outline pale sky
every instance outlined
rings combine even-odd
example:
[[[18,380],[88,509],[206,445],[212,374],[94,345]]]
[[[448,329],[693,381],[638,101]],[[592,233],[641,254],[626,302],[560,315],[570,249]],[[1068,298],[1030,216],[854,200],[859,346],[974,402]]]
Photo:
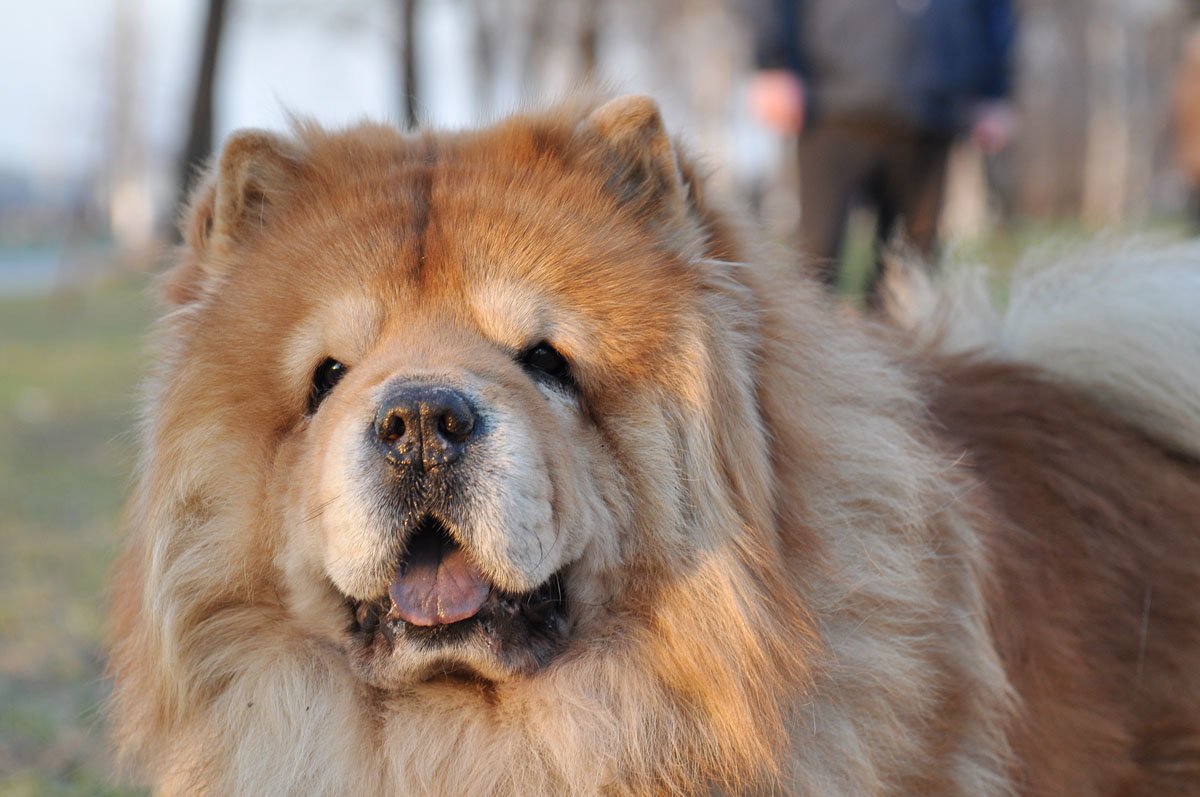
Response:
[[[179,147],[187,121],[205,7],[203,0],[40,0],[6,4],[0,50],[0,107],[5,109],[0,127],[0,168],[53,176],[71,175],[95,165],[104,157],[111,87],[114,83],[114,32],[119,8],[133,12],[135,39],[137,110],[152,154],[169,155]],[[218,74],[216,122],[219,137],[245,126],[276,128],[286,125],[285,108],[333,126],[365,118],[396,118],[398,78],[394,42],[397,28],[387,3],[374,0],[334,3],[300,0],[235,0],[231,4]],[[456,125],[471,122],[464,112],[470,103],[464,72],[454,50],[464,48],[451,4],[437,4],[423,21],[422,42],[439,55],[438,92],[427,93],[426,116],[442,124]]]
[[[122,8],[136,21],[132,42],[120,48],[134,57],[136,109],[149,164],[165,168],[174,163],[186,133],[206,0],[9,0],[0,29],[0,169],[53,179],[94,173],[109,153],[112,90],[117,81],[113,46]],[[284,128],[290,111],[334,127],[365,119],[395,120],[399,106],[398,29],[391,0],[231,0],[217,77],[216,130],[218,142],[240,127]],[[473,125],[489,112],[475,101],[468,6],[450,0],[423,3],[419,19],[421,119],[444,128]],[[635,41],[613,41],[606,57],[606,78],[623,90],[649,91],[658,97],[671,127],[692,134],[698,130],[674,72],[664,72]],[[729,113],[718,116],[720,136],[707,142],[706,153],[723,154],[739,169],[759,172],[777,145],[747,123],[732,97]],[[519,59],[500,62],[489,87],[499,110],[515,106],[523,96]]]

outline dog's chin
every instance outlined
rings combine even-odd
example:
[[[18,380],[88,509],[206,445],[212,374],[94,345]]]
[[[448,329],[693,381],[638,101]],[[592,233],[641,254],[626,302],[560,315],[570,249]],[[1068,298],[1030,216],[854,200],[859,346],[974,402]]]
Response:
[[[397,579],[386,593],[370,600],[345,599],[348,616],[342,643],[355,674],[374,687],[392,689],[435,680],[462,682],[499,682],[538,674],[567,647],[569,620],[566,567],[535,588],[522,594],[509,593],[485,581],[471,584],[475,594],[454,612],[443,613],[441,604],[429,610],[408,604],[401,580],[408,566],[404,559],[397,564]],[[456,545],[434,522],[410,541],[409,548],[448,561],[455,556]],[[448,549],[429,553],[440,546]]]

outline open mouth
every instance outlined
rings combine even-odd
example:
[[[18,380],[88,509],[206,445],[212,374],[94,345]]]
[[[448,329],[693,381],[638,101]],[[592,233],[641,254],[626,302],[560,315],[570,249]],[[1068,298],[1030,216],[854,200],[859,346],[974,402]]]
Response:
[[[419,524],[396,568],[387,594],[370,601],[352,602],[353,620],[350,633],[377,656],[389,656],[399,644],[408,644],[433,653],[442,648],[450,652],[478,647],[489,652],[507,671],[532,672],[546,665],[564,644],[567,622],[567,598],[561,571],[533,590],[520,594],[505,593],[488,582],[439,519],[427,515]]]

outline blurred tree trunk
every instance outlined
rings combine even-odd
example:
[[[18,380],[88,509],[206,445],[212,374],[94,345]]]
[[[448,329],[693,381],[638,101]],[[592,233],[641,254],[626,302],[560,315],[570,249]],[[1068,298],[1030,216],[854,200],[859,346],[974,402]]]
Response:
[[[473,48],[475,72],[474,77],[474,84],[477,109],[482,117],[487,115],[493,108],[495,95],[494,84],[497,62],[496,36],[494,34],[494,22],[488,16],[487,0],[478,0],[472,5],[473,27]]]
[[[402,123],[406,129],[414,129],[417,125],[418,89],[417,82],[418,74],[415,25],[418,0],[400,0],[400,18],[402,42],[402,87],[403,95],[401,105]]]
[[[535,92],[542,83],[544,65],[551,46],[554,33],[554,7],[553,0],[533,0],[529,8],[527,36],[522,69],[521,82],[522,90],[526,92]]]
[[[185,198],[197,170],[213,151],[214,123],[214,92],[215,76],[227,5],[227,0],[208,0],[207,17],[199,67],[196,80],[187,142],[180,162],[179,185],[181,199]]]
[[[1018,46],[1016,98],[1021,115],[1021,134],[1016,151],[1019,189],[1019,210],[1023,215],[1044,218],[1077,216],[1082,203],[1082,177],[1085,167],[1084,148],[1080,143],[1087,140],[1088,98],[1087,46],[1085,21],[1091,0],[1058,0],[1050,4],[1037,0],[1024,0],[1019,5],[1021,30]]]
[[[577,45],[581,61],[582,78],[585,83],[593,81],[596,76],[598,57],[598,20],[602,0],[590,0],[583,3],[581,9],[581,17],[578,32]]]
[[[1129,25],[1114,8],[1103,5],[1092,8],[1086,22],[1087,108],[1081,214],[1085,221],[1096,226],[1113,225],[1123,220],[1126,212],[1130,147],[1130,99],[1128,94],[1129,74]]]

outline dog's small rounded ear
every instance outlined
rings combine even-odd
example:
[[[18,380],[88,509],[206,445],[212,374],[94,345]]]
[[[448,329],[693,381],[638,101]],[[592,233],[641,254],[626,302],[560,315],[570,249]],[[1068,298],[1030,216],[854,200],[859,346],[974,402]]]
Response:
[[[245,243],[259,230],[269,223],[272,211],[292,190],[301,168],[302,158],[298,148],[285,139],[262,131],[245,130],[235,133],[225,144],[217,165],[214,193],[210,205],[197,207],[211,214],[211,218],[202,226],[206,244],[225,246]]]
[[[185,248],[180,264],[165,276],[162,291],[165,298],[173,304],[183,304],[199,297],[224,274],[232,252],[250,241],[267,225],[295,185],[303,166],[302,154],[294,144],[282,138],[262,131],[244,130],[231,135],[214,165],[210,167],[193,191],[180,223]]]
[[[622,204],[629,203],[682,213],[686,210],[686,193],[676,152],[668,135],[657,105],[653,99],[644,95],[626,95],[608,101],[594,110],[577,125],[575,136],[606,174],[607,187]]]

